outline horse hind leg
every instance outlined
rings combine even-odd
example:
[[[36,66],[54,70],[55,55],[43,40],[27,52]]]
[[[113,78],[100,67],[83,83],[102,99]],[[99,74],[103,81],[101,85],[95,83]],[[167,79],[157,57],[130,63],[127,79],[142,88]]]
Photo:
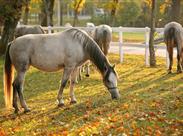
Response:
[[[17,89],[16,88],[15,81],[13,84],[13,106],[15,110],[15,111],[13,112],[18,113],[19,110],[17,102],[18,96]]]
[[[14,92],[13,99],[14,97],[13,101],[13,105],[15,109],[15,113],[18,109],[17,102],[17,94],[18,94],[20,101],[21,106],[24,108],[24,113],[29,112],[30,110],[27,106],[26,102],[23,95],[23,85],[25,74],[25,72],[17,72],[17,75],[13,83],[13,88]]]
[[[181,70],[183,70],[183,48],[181,51],[180,58]]]
[[[89,77],[90,75],[90,62],[89,60],[86,64],[86,68],[85,66],[86,71],[86,75],[84,76]]]
[[[176,45],[177,49],[177,73],[182,73],[182,65],[183,53],[183,49],[181,48],[180,48],[179,44],[180,46],[179,41]]]
[[[182,60],[178,52],[177,53],[177,73],[182,73],[182,69],[181,62]]]
[[[71,76],[70,89],[70,94],[71,102],[69,103],[73,104],[78,102],[77,101],[74,93],[74,88],[75,84],[78,71],[77,68],[72,72]]]
[[[170,64],[169,65],[168,73],[170,74],[172,69],[173,61],[173,47],[169,47],[171,46],[167,47],[169,55]]]

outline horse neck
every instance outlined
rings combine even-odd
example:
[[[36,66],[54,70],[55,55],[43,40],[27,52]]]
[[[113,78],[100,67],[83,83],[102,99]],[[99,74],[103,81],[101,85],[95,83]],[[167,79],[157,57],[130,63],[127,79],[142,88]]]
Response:
[[[107,59],[98,46],[95,42],[91,42],[93,43],[89,43],[91,44],[86,46],[86,50],[89,55],[90,60],[94,63],[101,73],[103,76],[104,74],[104,72],[105,66],[109,66],[108,60]],[[92,44],[94,45],[91,45]]]

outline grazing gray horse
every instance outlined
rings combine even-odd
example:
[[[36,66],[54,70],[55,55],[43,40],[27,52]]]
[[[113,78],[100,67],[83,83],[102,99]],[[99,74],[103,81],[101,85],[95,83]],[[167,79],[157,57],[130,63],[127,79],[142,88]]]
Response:
[[[75,103],[76,99],[73,90],[78,67],[82,65],[85,61],[90,60],[95,64],[101,74],[103,78],[103,82],[106,87],[110,93],[112,98],[115,99],[119,98],[120,94],[117,88],[117,75],[115,71],[113,66],[111,66],[108,60],[103,53],[94,40],[88,36],[85,32],[75,28],[71,28],[62,32],[50,34],[37,34],[33,35],[31,34],[20,37],[16,39],[9,45],[7,49],[5,61],[4,82],[5,102],[7,107],[12,105],[12,99],[16,114],[19,111],[17,103],[17,97],[19,96],[21,106],[24,108],[24,112],[28,112],[30,111],[24,99],[23,92],[23,84],[26,73],[30,66],[32,66],[40,70],[48,72],[52,72],[64,69],[60,88],[58,94],[57,98],[58,102],[58,106],[64,106],[63,95],[63,91],[69,78],[71,79],[70,86],[70,91],[71,103]],[[13,75],[13,69],[14,67],[17,73],[12,85]],[[12,96],[12,87],[13,89],[13,99]]]
[[[28,34],[44,34],[45,32],[42,28],[42,27],[38,25],[39,26],[21,26],[16,28],[15,31],[15,38]]]
[[[166,44],[168,53],[169,53],[169,58],[170,62],[169,66],[168,73],[171,73],[173,62],[173,48],[176,47],[177,49],[177,72],[180,73],[182,72],[183,64],[183,29],[181,25],[182,24],[180,24],[176,22],[171,22],[167,24],[166,23],[164,30],[164,40]]]

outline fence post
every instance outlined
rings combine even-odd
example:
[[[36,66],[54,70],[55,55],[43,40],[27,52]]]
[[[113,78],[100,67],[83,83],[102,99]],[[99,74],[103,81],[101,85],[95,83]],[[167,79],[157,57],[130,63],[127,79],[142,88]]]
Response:
[[[48,26],[48,34],[52,33],[51,32],[51,26]]]
[[[146,28],[145,35],[145,65],[148,66],[149,66],[149,40],[150,32],[150,28],[148,27],[144,27]]]
[[[123,61],[124,55],[124,53],[122,49],[123,40],[123,36],[122,27],[120,25],[119,30],[120,30],[119,33],[119,51],[120,59],[120,63],[124,62]]]
[[[168,69],[170,63],[169,58],[169,54],[167,50],[168,49],[165,49],[166,53],[166,65]]]

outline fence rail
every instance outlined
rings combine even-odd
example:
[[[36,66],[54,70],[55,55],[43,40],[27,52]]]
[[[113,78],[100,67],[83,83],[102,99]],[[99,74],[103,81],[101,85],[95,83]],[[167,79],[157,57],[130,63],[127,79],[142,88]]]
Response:
[[[129,27],[112,27],[112,31],[118,33],[119,37],[118,42],[113,42],[112,40],[112,44],[118,44],[119,48],[120,61],[122,64],[124,57],[124,52],[123,48],[124,46],[128,46],[130,44],[131,47],[141,47],[145,48],[144,52],[145,58],[145,65],[148,66],[149,66],[149,44],[150,28],[148,27],[143,28]],[[144,33],[144,42],[140,43],[130,43],[124,42],[123,33],[125,32],[130,32],[135,33],[139,32]],[[55,27],[47,26],[49,27],[44,27],[42,28],[48,32],[48,33],[56,32],[64,30],[71,28],[72,27],[53,26]],[[76,28],[84,30],[89,31],[93,30],[95,27],[74,27]],[[163,28],[157,28],[155,29],[157,33],[163,34]],[[155,45],[155,48],[158,49],[166,49],[166,46],[161,46]],[[169,64],[168,53],[166,53],[166,66],[168,67]]]

